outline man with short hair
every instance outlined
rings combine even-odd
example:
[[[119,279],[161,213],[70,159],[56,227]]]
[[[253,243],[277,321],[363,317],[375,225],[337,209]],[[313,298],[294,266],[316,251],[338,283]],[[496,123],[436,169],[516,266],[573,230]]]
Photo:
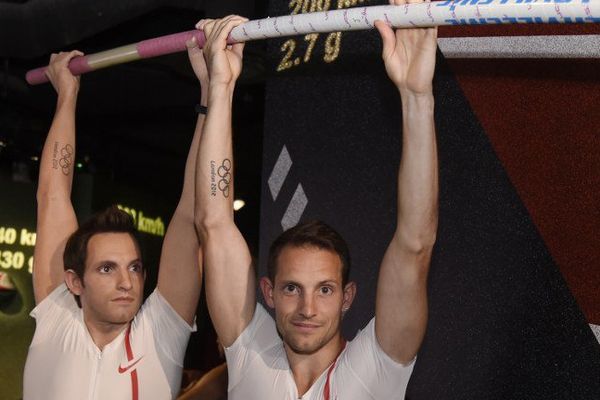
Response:
[[[437,45],[435,28],[394,30],[381,21],[375,22],[383,40],[383,58],[388,75],[398,89],[402,100],[403,132],[402,158],[398,180],[398,210],[396,231],[386,252],[379,271],[375,318],[350,342],[346,343],[339,330],[343,314],[350,308],[356,293],[356,283],[346,281],[349,259],[345,243],[333,229],[321,222],[305,223],[285,232],[273,245],[269,259],[269,276],[260,279],[260,286],[268,306],[275,310],[275,322],[255,299],[256,283],[249,250],[233,219],[233,180],[219,180],[218,173],[232,172],[231,101],[235,84],[242,66],[243,44],[228,45],[226,40],[232,29],[246,21],[242,17],[231,16],[219,21],[201,21],[198,26],[208,36],[204,50],[211,79],[208,95],[208,115],[199,151],[196,188],[199,201],[195,218],[204,250],[204,268],[208,308],[218,335],[226,349],[230,400],[330,400],[402,399],[426,328],[427,314],[426,280],[437,228],[438,176],[433,107],[432,83]],[[405,4],[400,0],[396,0],[392,4]]]
[[[175,398],[179,392],[184,355],[190,334],[195,328],[194,320],[200,292],[201,274],[198,256],[200,249],[194,225],[194,178],[197,149],[205,117],[200,113],[187,162],[181,199],[170,223],[163,243],[157,287],[143,304],[145,273],[132,217],[114,206],[96,215],[79,227],[70,199],[75,160],[75,113],[80,77],[73,76],[67,67],[70,60],[82,52],[52,54],[47,74],[58,95],[56,112],[42,152],[37,196],[38,206],[37,233],[33,273],[33,281],[36,306],[31,314],[36,320],[36,329],[28,354],[24,376],[24,399],[64,400],[99,399],[124,400]],[[201,105],[205,106],[208,77],[205,66],[194,52],[190,51],[190,58],[196,58],[194,69],[201,83]]]

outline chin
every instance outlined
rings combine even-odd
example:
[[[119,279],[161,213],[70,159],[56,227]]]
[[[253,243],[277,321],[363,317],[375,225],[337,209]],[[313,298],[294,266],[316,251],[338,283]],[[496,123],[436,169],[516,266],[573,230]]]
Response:
[[[115,324],[121,325],[122,324],[126,324],[133,320],[134,316],[135,315],[128,315],[126,316],[117,316],[112,319],[112,323]]]
[[[122,312],[113,314],[113,316],[112,320],[117,324],[122,324],[130,322],[135,316],[137,312],[137,308],[135,311],[127,312]]]
[[[315,339],[308,341],[302,338],[289,337],[284,337],[284,341],[295,353],[299,354],[308,355],[313,354],[319,351],[323,347],[323,343],[317,339]]]

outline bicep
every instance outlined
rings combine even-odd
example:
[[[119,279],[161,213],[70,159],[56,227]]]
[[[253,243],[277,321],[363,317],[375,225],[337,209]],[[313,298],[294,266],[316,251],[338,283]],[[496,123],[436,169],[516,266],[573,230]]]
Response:
[[[222,344],[226,347],[231,345],[249,324],[254,313],[256,299],[255,295],[256,281],[252,258],[245,240],[235,225],[233,224],[210,231],[203,245],[206,294],[209,311],[214,325]]]
[[[158,277],[158,287],[162,295],[182,318],[189,324],[193,323],[199,297],[202,277],[200,265],[202,254],[192,220],[186,220],[184,216],[176,212],[167,230],[162,249]]]
[[[63,256],[66,243],[71,234],[77,230],[78,225],[74,210],[69,200],[61,199],[44,199],[38,201],[38,213],[36,235],[36,243],[34,251],[33,276],[34,293],[36,304],[38,304],[59,285],[64,281],[64,271]]]
[[[413,359],[419,348],[425,332],[427,317],[427,272],[431,253],[428,249],[421,252],[410,249],[398,242],[395,238],[387,249],[380,268],[376,300],[376,319],[375,330],[377,339],[385,353],[397,361],[405,363]]]

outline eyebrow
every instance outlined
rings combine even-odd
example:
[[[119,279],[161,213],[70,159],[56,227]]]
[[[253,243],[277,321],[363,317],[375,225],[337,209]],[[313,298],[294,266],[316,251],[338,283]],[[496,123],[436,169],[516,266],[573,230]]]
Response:
[[[105,265],[109,265],[113,266],[118,264],[113,261],[109,260],[101,260],[96,263],[95,263],[97,267],[100,267]]]
[[[297,282],[289,280],[285,280],[287,281],[281,281],[279,286],[283,286],[292,285],[300,287],[304,287],[302,285]]]
[[[117,265],[119,264],[114,261],[110,260],[101,260],[96,263],[97,266],[109,265],[114,266],[112,265]],[[141,259],[139,258],[137,258],[127,263],[128,266],[133,264],[138,263],[143,264]]]
[[[334,280],[323,280],[325,281],[321,281],[316,284],[317,287],[326,286],[339,286],[338,282]],[[279,284],[282,286],[293,285],[302,288],[305,286],[297,282],[290,280],[285,280],[287,281],[283,281]]]
[[[318,283],[318,286],[323,286],[327,285],[332,286],[338,286],[338,282],[337,282],[333,280],[326,280]]]

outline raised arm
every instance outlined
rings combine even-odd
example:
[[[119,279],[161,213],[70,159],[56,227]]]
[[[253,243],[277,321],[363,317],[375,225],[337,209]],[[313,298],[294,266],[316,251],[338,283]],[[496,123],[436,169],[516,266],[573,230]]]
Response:
[[[438,176],[437,153],[433,110],[434,106],[432,82],[435,65],[437,28],[393,30],[379,20],[376,25],[383,39],[383,57],[388,75],[396,85],[400,93],[402,104],[403,125],[402,154],[398,179],[398,211],[396,232],[386,252],[380,268],[376,301],[376,335],[383,350],[396,361],[404,363],[410,362],[416,355],[423,339],[427,321],[427,298],[426,285],[432,250],[436,235],[438,215]],[[404,4],[401,0],[392,0],[392,4]]]
[[[36,304],[40,303],[48,294],[64,281],[63,253],[67,239],[78,227],[77,221],[70,197],[72,185],[75,156],[75,118],[76,104],[79,87],[79,78],[72,75],[67,66],[72,57],[83,55],[80,51],[73,51],[68,53],[52,54],[47,74],[57,93],[57,103],[54,118],[44,145],[41,157],[37,195],[37,231],[36,244],[34,252],[33,283]]]
[[[202,258],[202,252],[194,224],[195,206],[195,184],[198,149],[205,120],[205,114],[199,113],[193,138],[190,147],[185,167],[183,188],[179,203],[168,227],[163,244],[157,285],[160,292],[181,317],[191,325],[193,323],[201,288],[202,274],[201,264]],[[207,102],[209,82],[208,73],[201,49],[198,48],[196,40],[194,39],[187,43],[189,60],[200,84],[200,105],[206,107]]]
[[[232,128],[231,124],[233,91],[242,67],[243,44],[238,44],[228,47],[226,41],[229,32],[236,26],[247,20],[237,16],[230,16],[222,20],[201,22],[198,27],[204,30],[208,40],[204,48],[210,79],[208,95],[208,112],[200,145],[196,173],[196,193],[197,197],[196,224],[203,247],[206,294],[208,307],[214,326],[223,346],[228,347],[235,341],[252,319],[255,308],[255,280],[251,257],[247,244],[235,224],[233,216],[234,187],[233,182]]]

